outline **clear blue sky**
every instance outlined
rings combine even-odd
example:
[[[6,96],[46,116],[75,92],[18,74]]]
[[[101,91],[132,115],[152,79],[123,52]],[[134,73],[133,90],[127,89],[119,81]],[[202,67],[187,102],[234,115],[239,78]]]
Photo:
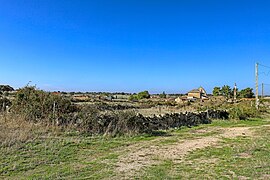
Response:
[[[158,93],[164,91],[170,93],[183,93],[200,85],[211,91],[214,86],[221,86],[225,84],[233,86],[236,81],[240,89],[249,86],[254,88],[254,65],[256,61],[270,66],[270,2],[266,0],[206,0],[202,1],[198,0],[0,0],[0,84],[9,84],[17,88],[26,85],[30,80],[40,88],[46,90],[77,91],[114,91],[137,92],[143,90],[148,90],[152,93]],[[263,81],[270,84],[270,76],[265,76]]]

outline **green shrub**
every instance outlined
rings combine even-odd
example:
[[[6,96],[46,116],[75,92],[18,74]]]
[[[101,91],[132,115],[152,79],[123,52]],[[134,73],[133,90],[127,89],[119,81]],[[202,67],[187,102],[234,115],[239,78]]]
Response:
[[[138,95],[138,99],[146,99],[150,98],[150,95],[148,91],[142,91],[144,92],[139,92]]]
[[[150,97],[150,95],[148,91],[143,91],[141,92],[137,93],[139,94],[134,94],[129,97],[129,100],[134,101],[140,100],[143,99],[149,99]]]
[[[245,120],[249,118],[261,117],[260,116],[260,112],[256,110],[256,108],[255,107],[241,106],[238,106],[234,107],[229,110],[230,118],[231,119]]]
[[[138,101],[139,100],[138,95],[134,94],[130,96],[129,99],[131,101]]]
[[[78,128],[82,131],[91,134],[100,134],[112,136],[127,134],[136,134],[142,131],[143,128],[141,126],[142,122],[138,123],[139,122],[134,119],[136,117],[136,113],[135,112],[131,110],[123,111],[100,111],[98,106],[94,105],[84,105],[80,110],[76,119],[76,123]]]
[[[12,112],[23,115],[27,120],[39,121],[44,119],[55,120],[59,118],[68,113],[76,111],[75,110],[75,106],[72,105],[70,100],[65,98],[60,95],[56,95],[51,93],[40,90],[37,90],[35,87],[31,86],[32,87],[29,86],[19,89],[14,100],[12,102]]]

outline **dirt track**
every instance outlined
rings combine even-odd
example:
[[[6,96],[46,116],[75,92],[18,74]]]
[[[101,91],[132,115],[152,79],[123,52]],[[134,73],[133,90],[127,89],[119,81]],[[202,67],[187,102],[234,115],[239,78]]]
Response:
[[[155,164],[159,164],[160,160],[171,160],[175,162],[181,162],[189,152],[193,151],[197,149],[200,149],[215,145],[224,138],[233,138],[239,136],[250,136],[252,133],[250,127],[236,127],[232,128],[220,128],[218,129],[210,128],[201,132],[201,130],[198,130],[194,133],[205,133],[210,132],[214,130],[220,133],[217,135],[208,136],[190,140],[180,140],[176,143],[159,146],[157,142],[155,142],[165,138],[163,137],[153,140],[155,143],[150,142],[146,144],[145,142],[129,146],[127,153],[123,153],[119,160],[116,164],[117,168],[117,172],[121,174],[125,174],[126,177],[130,177],[142,168],[150,166]]]

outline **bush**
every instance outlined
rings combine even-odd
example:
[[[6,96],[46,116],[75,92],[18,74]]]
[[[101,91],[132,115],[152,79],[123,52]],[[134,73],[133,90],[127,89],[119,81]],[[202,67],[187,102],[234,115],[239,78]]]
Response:
[[[139,92],[138,95],[138,99],[146,99],[150,98],[150,95],[148,91],[142,91],[144,92]]]
[[[75,111],[75,106],[71,104],[71,101],[59,95],[57,95],[47,92],[41,90],[37,90],[35,87],[31,87],[27,86],[18,90],[18,91],[15,98],[12,102],[12,110],[14,113],[23,115],[27,120],[39,121],[44,119],[55,120],[62,117],[64,115]]]
[[[229,115],[230,119],[232,119],[245,120],[249,118],[253,118],[260,117],[259,111],[257,111],[255,107],[239,106],[238,106],[231,108],[229,111],[230,117]]]
[[[183,113],[167,114],[163,116],[145,117],[140,114],[138,114],[134,111],[128,110],[115,110],[126,108],[121,106],[114,106],[106,104],[96,104],[80,106],[76,106],[71,103],[70,99],[67,99],[61,96],[40,90],[38,90],[34,87],[27,86],[18,90],[15,99],[12,101],[11,112],[29,121],[51,123],[54,125],[58,125],[62,128],[67,126],[76,128],[79,132],[85,132],[89,134],[99,134],[112,136],[123,135],[129,135],[143,133],[150,133],[157,130],[163,130],[171,128],[178,128],[182,126],[195,126],[199,124],[211,123],[211,121],[208,117],[215,119],[216,118],[226,118],[221,111],[213,111],[206,113],[207,112],[195,113]]]
[[[138,95],[134,94],[130,96],[129,99],[131,101],[138,101],[139,100]]]
[[[82,107],[76,119],[76,123],[78,128],[82,130],[84,132],[91,134],[100,134],[112,136],[127,134],[136,134],[144,131],[146,129],[142,127],[143,122],[140,121],[143,119],[136,119],[136,114],[135,112],[130,110],[126,111],[107,111],[103,112],[98,109],[98,107],[91,105],[87,105]]]
[[[142,92],[137,93],[139,94],[134,94],[129,97],[129,100],[134,101],[140,100],[143,99],[149,99],[150,97],[150,95],[148,91],[144,91]]]

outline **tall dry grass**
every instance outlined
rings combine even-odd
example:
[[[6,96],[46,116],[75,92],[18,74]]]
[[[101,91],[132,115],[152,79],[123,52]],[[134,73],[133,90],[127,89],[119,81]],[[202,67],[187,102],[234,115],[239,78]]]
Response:
[[[33,141],[38,138],[41,137],[47,137],[60,132],[60,130],[58,127],[49,125],[43,124],[39,122],[35,123],[31,121],[27,121],[23,116],[12,114],[7,113],[3,113],[1,114],[0,115],[0,146],[2,147],[6,147],[19,146],[25,143]]]

